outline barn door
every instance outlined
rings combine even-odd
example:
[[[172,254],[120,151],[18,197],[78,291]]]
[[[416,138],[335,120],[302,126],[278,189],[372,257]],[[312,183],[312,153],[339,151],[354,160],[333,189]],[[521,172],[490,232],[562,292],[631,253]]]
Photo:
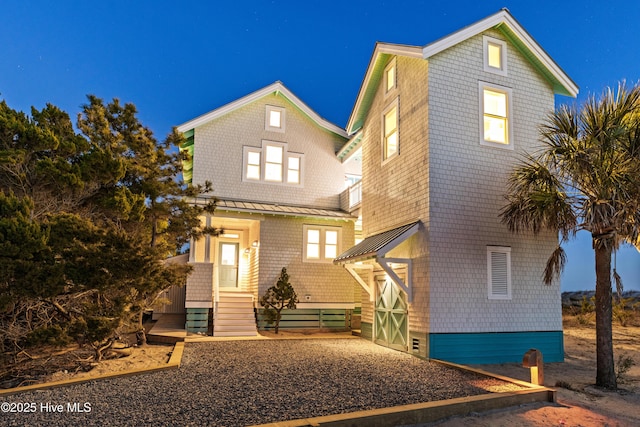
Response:
[[[408,308],[405,294],[385,275],[376,276],[376,296],[375,319],[375,343],[398,350],[407,351],[408,323]]]

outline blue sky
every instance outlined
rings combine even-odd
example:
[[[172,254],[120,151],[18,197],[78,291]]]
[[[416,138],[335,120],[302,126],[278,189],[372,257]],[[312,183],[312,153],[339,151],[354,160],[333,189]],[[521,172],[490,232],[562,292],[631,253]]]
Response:
[[[89,93],[108,100],[115,98],[136,104],[141,120],[162,140],[173,127],[280,79],[283,83],[323,117],[343,127],[346,123],[376,41],[415,45],[424,45],[507,7],[515,17],[581,88],[578,100],[558,96],[557,103],[582,102],[588,94],[597,93],[623,79],[632,84],[640,80],[640,3],[633,0],[529,1],[396,1],[390,0],[326,1],[187,1],[21,1],[3,2],[0,32],[0,95],[12,108],[29,112],[32,105],[40,109],[49,102],[76,116]],[[566,247],[570,259],[563,278],[563,290],[595,289],[593,253],[588,235],[581,235]],[[628,247],[617,254],[617,266],[627,289],[640,289],[640,253]]]

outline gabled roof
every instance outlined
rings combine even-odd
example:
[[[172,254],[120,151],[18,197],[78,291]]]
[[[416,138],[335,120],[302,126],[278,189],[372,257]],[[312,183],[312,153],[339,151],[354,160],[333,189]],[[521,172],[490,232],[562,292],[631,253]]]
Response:
[[[347,125],[347,131],[351,134],[360,129],[367,114],[377,87],[389,57],[394,55],[415,58],[428,59],[450,47],[490,29],[495,29],[501,32],[520,52],[551,84],[555,93],[573,97],[577,96],[579,88],[573,81],[506,9],[501,11],[423,47],[377,43],[373,53],[351,115]]]
[[[282,96],[285,98],[299,110],[315,122],[318,126],[342,137],[347,138],[345,130],[321,117],[287,88],[279,80],[272,84],[207,113],[178,126],[177,128],[179,132],[184,133],[192,130],[212,120],[216,119],[266,96],[274,94]]]
[[[368,259],[384,255],[417,232],[421,221],[417,221],[368,237],[350,249],[338,256],[333,263],[351,263]]]

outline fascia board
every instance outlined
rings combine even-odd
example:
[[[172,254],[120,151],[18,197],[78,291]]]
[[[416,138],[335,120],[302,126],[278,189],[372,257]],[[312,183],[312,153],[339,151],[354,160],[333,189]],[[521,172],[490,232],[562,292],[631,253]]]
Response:
[[[272,84],[236,100],[210,112],[202,115],[183,124],[178,126],[177,130],[182,133],[193,129],[215,119],[223,116],[235,110],[251,103],[273,93],[280,93],[301,111],[315,122],[319,126],[329,131],[345,138],[349,138],[345,130],[326,120],[321,117],[280,82],[276,82]]]
[[[566,90],[569,95],[573,97],[577,96],[579,89],[575,83],[570,78],[529,34],[507,10],[501,10],[501,11],[478,22],[423,47],[423,58],[427,59],[469,38],[500,25],[507,25],[512,32],[516,35],[533,54],[549,71],[560,83]]]
[[[420,222],[416,222],[414,225],[405,231],[390,242],[389,242],[381,249],[377,252],[376,257],[384,257],[388,253],[406,240],[412,236],[417,232],[419,228]]]
[[[377,61],[380,60],[381,55],[395,55],[421,59],[423,56],[422,48],[418,46],[403,45],[379,42],[377,42],[368,65],[366,72],[346,127],[348,133],[351,134],[359,130],[357,129],[352,129],[354,121],[356,120],[360,111],[363,106],[362,104],[371,81],[374,76]]]

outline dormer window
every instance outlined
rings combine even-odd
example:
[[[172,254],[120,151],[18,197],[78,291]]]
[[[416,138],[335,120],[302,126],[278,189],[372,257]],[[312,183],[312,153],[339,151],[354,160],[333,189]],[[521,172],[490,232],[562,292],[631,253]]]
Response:
[[[277,132],[285,132],[285,108],[267,105],[266,107],[265,124],[265,130]]]
[[[507,75],[507,58],[506,60],[507,45],[505,41],[494,38],[485,35],[483,38],[484,62],[484,71],[496,74]]]

